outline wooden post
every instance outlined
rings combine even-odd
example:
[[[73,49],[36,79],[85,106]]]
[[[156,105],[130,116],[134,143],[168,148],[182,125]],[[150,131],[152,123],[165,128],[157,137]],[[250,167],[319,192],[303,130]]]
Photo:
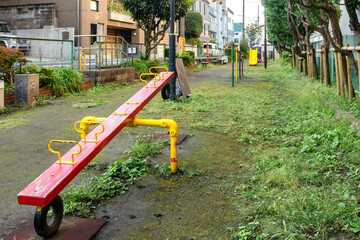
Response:
[[[337,87],[337,91],[338,95],[341,95],[340,84],[340,77],[339,62],[338,53],[336,52],[334,52],[335,64],[336,81]]]
[[[352,81],[352,75],[350,59],[347,55],[346,57],[347,71],[348,93],[349,99],[351,102],[354,98],[354,93]],[[349,47],[349,44],[346,44],[346,47]]]
[[[321,48],[320,53],[320,80],[321,84],[324,84],[324,52],[323,48]]]
[[[339,68],[339,78],[340,88],[341,96],[345,97],[345,88],[344,84],[343,67],[342,56],[340,52],[338,52],[338,56]]]
[[[300,71],[299,64],[300,66],[299,62],[300,63],[299,57],[296,55],[295,55],[296,69],[298,71]]]

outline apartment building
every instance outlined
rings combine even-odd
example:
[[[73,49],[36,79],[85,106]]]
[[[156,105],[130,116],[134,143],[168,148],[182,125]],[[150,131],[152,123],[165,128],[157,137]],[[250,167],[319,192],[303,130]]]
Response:
[[[119,8],[111,4],[117,4],[117,1],[105,0],[27,0],[25,4],[23,0],[1,0],[0,15],[0,21],[7,21],[13,29],[31,29],[43,26],[52,26],[56,28],[74,28],[76,35],[107,35],[124,37],[127,42],[134,43],[144,43],[143,32],[138,29],[135,23],[128,14],[122,11],[118,11]],[[49,11],[47,18],[41,17],[43,11],[36,11],[42,5],[46,5],[52,7]],[[43,23],[34,25],[28,24],[17,24],[18,20],[22,18],[22,22],[26,22],[26,18],[28,18],[28,23],[34,23],[34,19],[42,19]],[[10,16],[5,12],[11,12]]]
[[[200,40],[205,43],[205,42],[209,42],[211,38],[210,37],[210,19],[209,6],[210,2],[207,0],[196,0],[193,5],[191,9],[192,11],[196,11],[200,13],[202,15],[203,19],[203,31],[200,36]]]

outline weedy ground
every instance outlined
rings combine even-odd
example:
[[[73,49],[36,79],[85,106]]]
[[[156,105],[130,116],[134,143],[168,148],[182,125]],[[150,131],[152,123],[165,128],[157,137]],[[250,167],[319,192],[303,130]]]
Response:
[[[163,143],[151,143],[139,137],[128,152],[108,166],[98,160],[86,171],[97,175],[67,189],[65,196],[66,209],[70,212],[91,217],[94,208],[104,203],[114,204],[106,200],[123,192],[136,180],[152,179],[150,184],[156,186],[154,190],[144,195],[143,200],[153,203],[144,210],[145,218],[136,223],[128,238],[133,239],[357,239],[360,232],[359,203],[359,165],[360,135],[351,126],[347,118],[336,118],[334,106],[349,111],[356,116],[360,116],[358,100],[350,103],[345,99],[337,96],[335,88],[327,88],[279,63],[270,63],[266,71],[260,64],[256,67],[245,67],[243,80],[231,87],[230,65],[205,70],[189,74],[192,97],[186,101],[167,102],[157,97],[138,114],[138,118],[171,118],[177,122],[181,133],[191,135],[179,148],[179,164],[185,174],[172,176],[169,172],[169,146]],[[98,99],[104,103],[101,107],[109,105],[115,98],[99,94],[102,90],[92,90],[98,92],[87,96],[85,100]],[[142,128],[143,133],[153,133],[154,129]],[[74,96],[65,101],[78,101]],[[95,239],[100,239],[105,227]]]

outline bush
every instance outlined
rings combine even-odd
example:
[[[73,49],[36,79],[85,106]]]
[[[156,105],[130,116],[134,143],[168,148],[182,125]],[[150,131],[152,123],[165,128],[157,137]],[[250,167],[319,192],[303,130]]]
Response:
[[[248,58],[249,52],[248,41],[246,40],[240,42],[240,47],[241,53],[244,58]]]
[[[186,43],[192,46],[196,46],[201,47],[202,45],[202,43],[199,38],[189,38],[191,39],[186,39]]]
[[[181,58],[183,59],[184,66],[189,66],[193,65],[193,56],[189,54],[191,53],[186,52],[183,52],[180,57]]]
[[[290,53],[286,51],[284,51],[282,55],[282,64],[285,65],[290,64],[291,62],[291,60]]]
[[[165,48],[164,53],[165,58],[169,58],[169,48]]]
[[[144,60],[135,60],[134,62],[134,66],[135,72],[140,73],[144,73],[148,72],[148,68]],[[132,67],[132,63],[129,61],[123,64],[124,67]]]
[[[77,71],[72,69],[73,68],[59,68],[54,71],[55,81],[51,83],[51,87],[54,95],[59,96],[60,96],[67,92],[72,93],[80,92],[82,89],[82,82],[84,79],[83,75]]]
[[[13,87],[13,77],[15,73],[15,70],[19,69],[19,64],[24,64],[26,63],[26,59],[24,58],[24,54],[20,51],[9,48],[3,47],[1,45],[0,50],[0,73],[3,73],[3,79],[8,83],[9,87]]]
[[[21,69],[21,73],[25,74],[39,74],[39,87],[50,87],[53,82],[55,82],[55,76],[54,74],[55,70],[54,68],[50,68],[42,67],[40,68],[36,65],[32,64],[32,65],[22,67]],[[20,69],[15,71],[16,74],[20,74]]]
[[[184,51],[190,54],[190,57],[191,55],[194,59],[195,57],[195,53],[196,52],[192,51],[188,50],[190,51]]]

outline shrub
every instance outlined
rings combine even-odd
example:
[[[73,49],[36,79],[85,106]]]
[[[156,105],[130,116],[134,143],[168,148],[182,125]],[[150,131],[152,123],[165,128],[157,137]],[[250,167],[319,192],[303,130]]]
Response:
[[[189,66],[193,65],[193,59],[192,55],[189,55],[191,54],[187,52],[183,52],[180,57],[181,58],[183,59],[184,66]]]
[[[164,53],[165,58],[169,58],[169,48],[165,48]]]
[[[290,53],[286,51],[284,51],[281,58],[282,60],[282,64],[285,65],[290,64],[291,60]]]
[[[191,39],[186,39],[186,43],[187,43],[192,46],[196,46],[201,47],[202,45],[202,43],[199,38],[189,38]]]
[[[196,52],[192,51],[188,50],[190,51],[184,51],[190,54],[189,55],[193,57],[194,59],[195,57],[195,53]]]
[[[3,79],[9,84],[9,88],[13,86],[13,77],[15,73],[15,70],[19,69],[19,64],[24,64],[26,63],[26,59],[24,58],[24,54],[20,51],[9,48],[3,47],[1,45],[0,50],[0,72],[3,73]]]
[[[54,68],[50,68],[42,67],[40,68],[36,65],[32,64],[32,65],[22,67],[21,72],[21,73],[34,74],[39,74],[39,87],[50,87],[51,85],[55,80],[55,76],[54,74],[55,70]],[[16,74],[20,74],[20,69],[15,71]]]
[[[72,93],[80,92],[82,89],[82,82],[84,79],[83,75],[75,70],[71,68],[59,68],[54,71],[55,81],[51,83],[51,87],[54,95],[59,96],[60,96],[67,92]]]
[[[135,60],[134,62],[134,66],[135,72],[140,73],[144,73],[148,72],[148,68],[144,60]],[[132,67],[132,65],[130,61],[123,63],[124,68],[125,67]]]
[[[248,41],[246,40],[240,42],[240,47],[241,53],[244,58],[248,58],[249,52]]]

